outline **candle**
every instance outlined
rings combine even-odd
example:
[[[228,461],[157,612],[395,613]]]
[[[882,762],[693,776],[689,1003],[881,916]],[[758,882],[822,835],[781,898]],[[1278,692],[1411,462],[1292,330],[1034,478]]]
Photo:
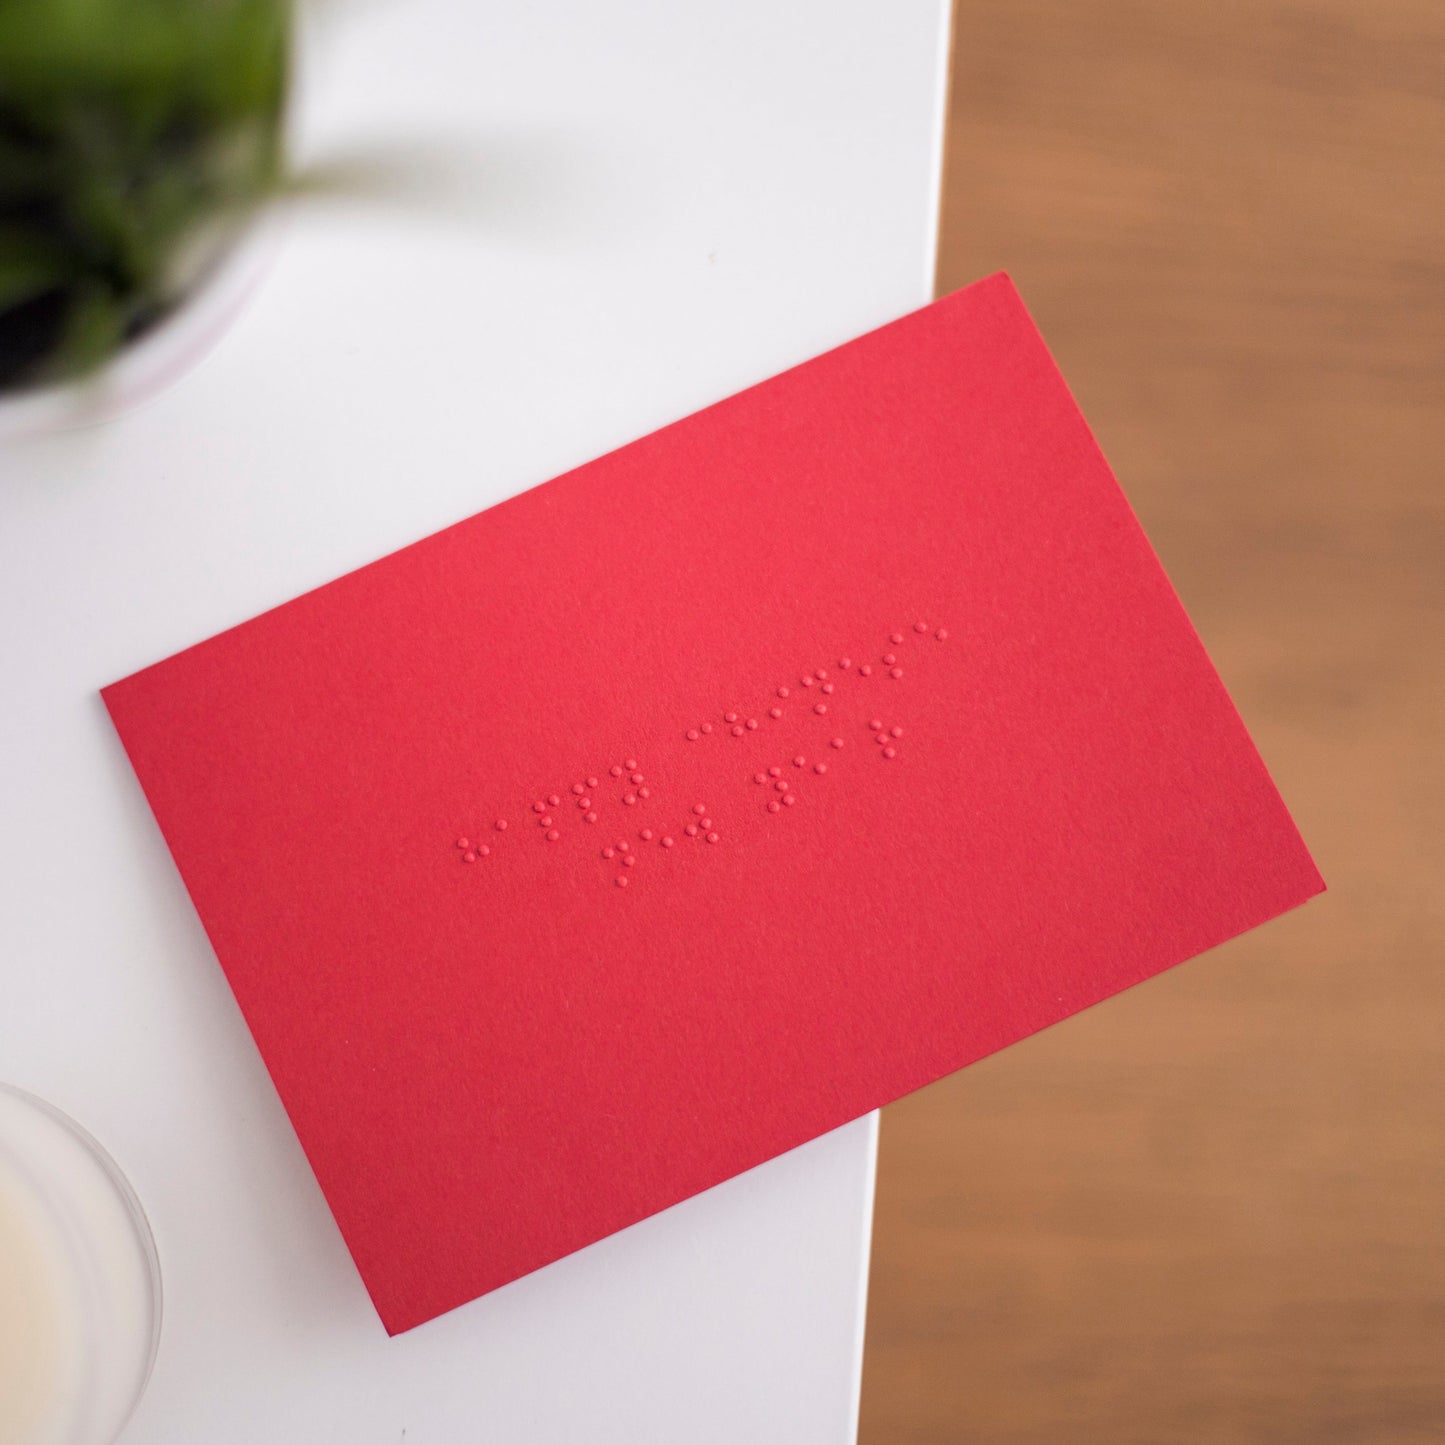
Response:
[[[138,1400],[154,1358],[159,1326],[159,1278],[153,1243],[138,1202],[113,1162],[85,1132],[56,1110],[21,1092],[0,1084],[0,1445],[110,1445]]]

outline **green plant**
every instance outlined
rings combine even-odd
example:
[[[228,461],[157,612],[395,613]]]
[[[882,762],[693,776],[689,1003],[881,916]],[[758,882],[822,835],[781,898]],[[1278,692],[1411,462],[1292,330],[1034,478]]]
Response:
[[[0,388],[32,385],[83,375],[162,318],[186,292],[236,215],[274,191],[282,175],[282,115],[288,81],[290,0],[0,0]]]

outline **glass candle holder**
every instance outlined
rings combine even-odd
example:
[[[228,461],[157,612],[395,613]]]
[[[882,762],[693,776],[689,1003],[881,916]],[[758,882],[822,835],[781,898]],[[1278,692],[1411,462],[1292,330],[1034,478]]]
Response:
[[[160,1271],[153,1238],[139,1201],[113,1160],[85,1130],[57,1109],[22,1091],[0,1082],[0,1445],[112,1445],[136,1406],[150,1374],[159,1341],[161,1314]]]

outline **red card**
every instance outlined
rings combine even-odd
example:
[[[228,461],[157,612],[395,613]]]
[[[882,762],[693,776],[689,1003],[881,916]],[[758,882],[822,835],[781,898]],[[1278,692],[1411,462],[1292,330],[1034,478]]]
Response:
[[[1011,284],[995,276],[106,688],[106,704],[386,1329],[402,1331],[738,1173],[1281,913],[1323,886],[1244,728]]]

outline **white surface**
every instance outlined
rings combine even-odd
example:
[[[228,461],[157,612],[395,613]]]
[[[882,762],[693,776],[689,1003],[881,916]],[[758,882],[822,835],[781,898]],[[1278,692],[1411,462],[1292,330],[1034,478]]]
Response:
[[[268,273],[238,321],[204,362],[142,411],[85,431],[0,448],[0,1075],[51,1099],[91,1128],[129,1171],[154,1224],[166,1279],[166,1324],[156,1374],[126,1439],[153,1445],[498,1441],[843,1445],[854,1433],[876,1126],[866,1119],[398,1339],[383,1335],[95,694],[98,686],[927,300],[931,285],[947,0],[740,0],[713,8],[645,0],[489,5],[455,0],[336,5],[311,47],[301,125],[306,157],[392,174],[384,190],[289,217]]]

